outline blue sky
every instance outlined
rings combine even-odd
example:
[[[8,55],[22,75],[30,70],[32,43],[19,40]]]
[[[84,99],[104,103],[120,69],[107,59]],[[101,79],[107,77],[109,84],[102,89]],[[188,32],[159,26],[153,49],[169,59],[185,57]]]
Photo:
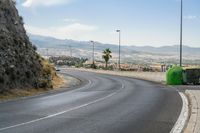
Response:
[[[21,16],[23,16],[27,31],[34,34],[50,36],[62,39],[70,39],[87,41],[89,40],[93,40],[105,43],[113,43],[117,44],[117,33],[115,33],[115,29],[121,29],[122,33],[122,39],[123,45],[135,45],[140,46],[149,45],[153,46],[174,45],[179,44],[180,0],[17,0],[17,7]],[[184,0],[184,44],[187,45],[196,47],[200,46],[200,0]]]

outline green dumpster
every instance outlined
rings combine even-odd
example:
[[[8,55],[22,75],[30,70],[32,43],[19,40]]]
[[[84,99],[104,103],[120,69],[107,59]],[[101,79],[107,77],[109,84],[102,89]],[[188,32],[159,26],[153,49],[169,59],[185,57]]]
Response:
[[[166,76],[168,86],[169,85],[182,85],[183,83],[183,68],[178,66],[174,66],[168,70]]]

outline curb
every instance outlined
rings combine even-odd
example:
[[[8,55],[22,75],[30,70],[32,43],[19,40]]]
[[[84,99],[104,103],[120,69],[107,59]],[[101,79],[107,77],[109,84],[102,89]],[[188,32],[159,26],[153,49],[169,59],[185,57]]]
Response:
[[[176,123],[172,129],[170,133],[182,133],[184,131],[185,127],[187,124],[187,123],[189,116],[189,109],[188,107],[189,103],[187,98],[185,94],[181,92],[179,92],[179,94],[181,97],[183,104],[181,112],[179,117]]]
[[[191,114],[189,119],[188,124],[184,132],[185,133],[197,133],[198,131],[196,129],[197,125],[198,109],[198,103],[196,98],[194,94],[190,91],[186,91],[186,95],[187,94],[189,98],[191,103],[190,102],[190,106],[189,104],[191,110],[190,114]]]

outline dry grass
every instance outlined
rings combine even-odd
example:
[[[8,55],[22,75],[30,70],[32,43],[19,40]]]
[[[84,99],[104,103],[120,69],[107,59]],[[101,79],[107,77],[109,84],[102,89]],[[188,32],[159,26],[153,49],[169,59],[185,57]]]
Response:
[[[61,75],[57,75],[56,71],[53,65],[49,64],[47,60],[42,59],[43,70],[45,75],[51,75],[52,81],[51,80],[52,87],[39,88],[35,89],[34,88],[30,89],[31,88],[27,89],[26,88],[24,89],[14,89],[9,91],[3,92],[5,93],[0,94],[0,101],[8,100],[23,97],[33,96],[50,91],[57,90],[68,83]],[[43,80],[39,82],[44,82],[44,83],[48,84],[48,80],[46,79],[41,79]]]
[[[1,94],[0,95],[0,101],[2,101],[14,99],[22,97],[34,96],[37,95],[47,92],[54,90],[57,90],[64,85],[67,84],[67,81],[63,78],[59,76],[55,76],[52,82],[53,82],[53,89],[42,89],[44,88],[34,89],[35,88],[31,89],[15,89],[5,92]]]
[[[16,98],[23,97],[32,96],[43,93],[44,92],[49,91],[46,89],[22,89],[24,90],[20,89],[15,89],[8,91],[1,94],[0,95],[0,99],[1,101],[6,100],[14,99]]]
[[[53,89],[56,90],[60,88],[64,85],[67,85],[68,83],[69,82],[65,79],[64,78],[62,75],[56,76],[58,75],[54,76],[52,83],[53,85]]]

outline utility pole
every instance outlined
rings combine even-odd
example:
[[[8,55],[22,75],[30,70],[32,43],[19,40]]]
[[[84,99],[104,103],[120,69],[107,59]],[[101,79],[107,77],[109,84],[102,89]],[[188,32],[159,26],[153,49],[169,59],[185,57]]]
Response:
[[[72,59],[72,46],[70,45],[69,44],[70,56]]]
[[[47,59],[49,55],[48,48],[46,50],[47,54],[46,52]]]
[[[183,44],[183,0],[181,0],[181,17],[180,30],[180,67],[182,67],[182,58]]]
[[[95,65],[95,61],[94,52],[95,51],[94,46],[94,41],[91,41],[91,42],[93,46],[93,54],[92,55],[93,65]]]
[[[67,58],[68,55],[68,51],[67,53],[68,49],[68,46],[66,45],[68,44],[64,45],[65,49],[64,55],[65,54]]]
[[[121,30],[117,30],[115,31],[119,33],[119,54],[118,65],[119,71],[121,68]]]

